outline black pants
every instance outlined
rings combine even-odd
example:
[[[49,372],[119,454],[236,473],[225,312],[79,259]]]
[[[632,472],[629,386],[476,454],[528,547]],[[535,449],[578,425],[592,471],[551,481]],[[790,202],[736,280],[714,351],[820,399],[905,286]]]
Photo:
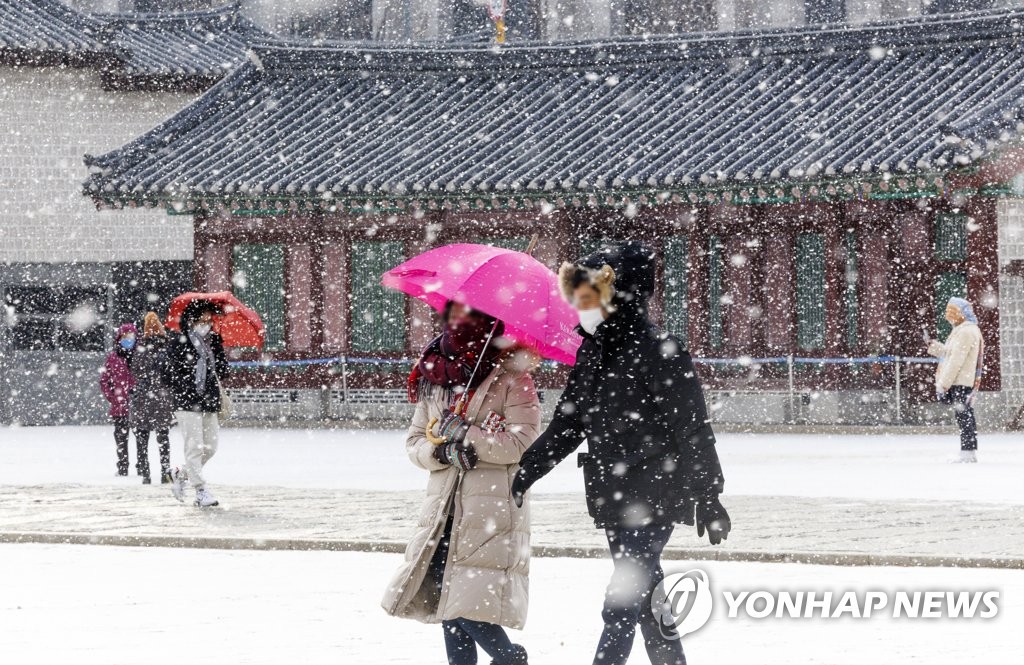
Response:
[[[150,469],[148,453],[148,447],[150,431],[146,430],[136,430],[135,434],[137,449],[137,469],[140,475],[146,478],[150,478]],[[169,473],[170,469],[169,429],[156,430],[156,438],[159,448],[161,471],[162,475]]]
[[[447,656],[449,665],[476,665],[478,661],[477,646],[479,646],[498,663],[504,662],[514,654],[514,646],[504,629],[498,624],[460,618],[455,619],[442,621]],[[443,579],[448,553],[453,522],[453,518],[449,515],[442,538],[431,560],[428,574],[440,593],[443,588]]]
[[[973,392],[973,388],[964,386],[955,385],[950,388],[946,395],[946,402],[954,406],[956,420],[960,429],[961,451],[972,451],[977,450],[976,420],[973,408],[967,403]]]
[[[128,444],[130,429],[128,416],[113,418],[114,430],[114,436],[116,448],[117,462],[117,474],[123,476],[128,476],[129,460]]]
[[[594,659],[594,665],[621,665],[627,662],[634,640],[636,626],[639,624],[651,665],[686,665],[680,640],[664,638],[659,622],[650,606],[650,597],[653,590],[664,578],[660,560],[661,554],[673,531],[675,525],[654,523],[644,527],[634,528],[620,527],[605,529],[614,565],[614,572],[607,591],[605,604],[602,613],[605,625]]]

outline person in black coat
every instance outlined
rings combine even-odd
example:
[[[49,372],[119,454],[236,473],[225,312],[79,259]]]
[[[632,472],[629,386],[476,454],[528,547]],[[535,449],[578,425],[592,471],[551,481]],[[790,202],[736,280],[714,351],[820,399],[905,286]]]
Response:
[[[730,518],[718,498],[725,485],[702,388],[690,356],[677,338],[659,331],[648,319],[647,302],[654,290],[654,254],[638,242],[610,244],[577,264],[563,264],[559,277],[563,294],[579,311],[583,342],[551,424],[522,457],[512,490],[517,505],[530,487],[587,440],[589,451],[577,457],[584,474],[587,508],[597,527],[605,529],[615,568],[603,611],[605,626],[594,662],[603,665],[626,663],[638,622],[652,663],[678,665],[686,663],[678,636],[666,635],[650,606],[650,594],[664,579],[659,557],[677,523],[696,525],[700,537],[707,530],[711,544],[719,544],[731,530]]]
[[[203,473],[204,466],[216,453],[218,445],[219,422],[218,415],[222,405],[221,380],[226,378],[229,370],[221,337],[213,331],[213,315],[219,311],[216,306],[206,301],[197,300],[190,303],[180,317],[180,332],[171,336],[167,346],[166,375],[174,403],[175,415],[184,437],[185,467],[171,469],[171,488],[175,498],[183,502],[186,485],[191,485],[196,491],[196,505],[202,507],[217,506],[218,502],[207,488]]]

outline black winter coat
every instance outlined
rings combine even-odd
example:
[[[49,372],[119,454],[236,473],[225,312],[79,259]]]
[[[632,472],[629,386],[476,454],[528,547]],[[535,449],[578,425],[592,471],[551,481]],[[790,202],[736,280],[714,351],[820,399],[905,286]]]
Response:
[[[221,407],[221,399],[217,377],[223,379],[227,377],[229,368],[220,336],[210,331],[208,339],[215,358],[215,368],[211,368],[207,373],[204,390],[202,394],[196,388],[195,381],[198,352],[186,334],[172,332],[167,346],[166,377],[171,389],[175,410],[200,411],[208,413],[218,413]]]
[[[147,431],[159,431],[169,429],[172,421],[173,402],[167,379],[166,365],[167,355],[167,342],[165,336],[141,337],[134,351],[129,364],[136,383],[130,394],[129,414],[131,427],[136,430]]]
[[[578,463],[583,469],[588,509],[598,527],[635,526],[651,521],[694,524],[695,498],[716,496],[723,490],[724,482],[701,385],[689,354],[676,338],[659,332],[642,313],[627,308],[616,311],[599,326],[594,336],[581,332],[585,338],[550,426],[523,455],[520,472],[528,487],[587,440],[589,452],[580,454]]]

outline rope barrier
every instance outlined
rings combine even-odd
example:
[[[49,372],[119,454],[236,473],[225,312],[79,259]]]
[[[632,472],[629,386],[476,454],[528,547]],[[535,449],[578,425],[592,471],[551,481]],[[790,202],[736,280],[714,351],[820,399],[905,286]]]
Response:
[[[791,361],[795,364],[841,365],[850,364],[900,363],[911,364],[933,364],[939,362],[936,358],[922,357],[878,356],[874,357],[828,358],[797,357],[737,358],[694,358],[694,364],[733,365],[774,364],[786,364]],[[233,367],[288,367],[318,365],[387,365],[396,366],[413,364],[416,360],[408,358],[377,358],[341,356],[337,357],[284,360],[263,360],[233,361],[228,364]],[[547,366],[556,366],[557,362],[548,360],[542,363]]]

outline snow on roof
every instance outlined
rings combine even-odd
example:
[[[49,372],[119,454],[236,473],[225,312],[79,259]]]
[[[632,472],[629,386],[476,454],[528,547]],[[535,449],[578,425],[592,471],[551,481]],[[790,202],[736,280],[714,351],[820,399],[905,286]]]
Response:
[[[255,49],[250,61],[177,116],[119,150],[86,159],[93,173],[84,190],[101,205],[174,205],[177,209],[246,203],[265,208],[424,204],[531,205],[540,199],[603,204],[626,194],[640,200],[703,200],[704,193],[728,191],[741,198],[764,198],[796,183],[806,192],[845,195],[853,182],[907,180],[910,188],[930,186],[935,176],[971,164],[1017,136],[1024,96],[1024,48],[1021,44],[1023,10],[1006,10],[832,29],[817,28],[493,48],[488,47],[272,44]]]
[[[247,50],[251,45],[270,40],[270,35],[243,17],[238,3],[207,11],[160,14],[125,14],[101,16],[111,47],[119,56],[122,66],[114,70],[113,74],[126,78],[190,78],[218,80],[245,59]]]
[[[169,88],[207,86],[219,79],[245,59],[249,46],[270,40],[270,35],[243,17],[238,2],[208,11],[167,13],[131,13],[87,15],[64,5],[56,0],[0,0],[0,55],[6,55],[8,60],[42,64],[66,62],[79,66],[94,66],[102,72],[105,82],[112,86],[129,87],[153,85]]]
[[[0,0],[0,53],[6,57],[27,61],[47,61],[76,60],[103,52],[104,47],[99,40],[101,24],[90,17],[72,9],[55,0]]]

